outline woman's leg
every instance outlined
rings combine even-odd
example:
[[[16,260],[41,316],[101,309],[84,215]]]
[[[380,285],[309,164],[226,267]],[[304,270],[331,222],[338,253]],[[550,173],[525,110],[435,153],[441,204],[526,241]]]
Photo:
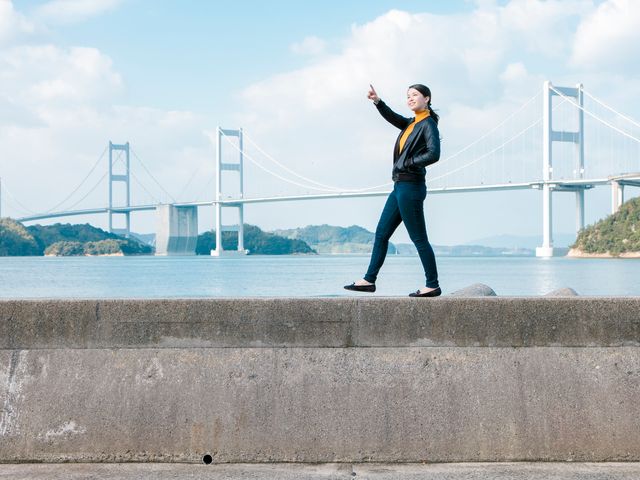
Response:
[[[398,206],[402,220],[406,227],[410,237],[417,250],[425,272],[426,282],[426,287],[431,288],[436,288],[439,286],[436,262],[434,253],[427,236],[425,221],[423,204],[426,197],[426,185],[422,183],[404,182],[399,182],[396,184],[400,187],[396,189]]]
[[[375,283],[378,273],[384,262],[387,252],[390,238],[402,221],[398,205],[394,183],[394,189],[389,196],[385,204],[375,232],[375,239],[368,270],[364,278],[368,282]]]

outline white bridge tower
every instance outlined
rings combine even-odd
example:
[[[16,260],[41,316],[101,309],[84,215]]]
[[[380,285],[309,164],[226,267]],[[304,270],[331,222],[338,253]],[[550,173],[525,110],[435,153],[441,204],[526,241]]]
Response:
[[[543,184],[542,188],[543,200],[543,239],[542,246],[536,248],[536,257],[549,257],[566,254],[566,250],[553,247],[553,222],[552,195],[554,191],[574,192],[576,197],[576,231],[580,231],[584,226],[584,190],[594,187],[590,185],[561,185],[554,181],[553,174],[553,142],[574,142],[577,154],[573,174],[575,180],[584,179],[584,139],[583,88],[582,84],[578,84],[574,87],[553,87],[550,81],[545,81],[543,85],[543,124],[542,141],[543,145],[542,162]],[[577,106],[577,132],[554,130],[552,121],[553,107],[553,97],[560,94],[566,97],[574,98]]]
[[[121,235],[129,238],[131,229],[130,216],[130,201],[131,197],[130,192],[130,147],[129,142],[122,144],[115,144],[109,141],[109,197],[108,218],[109,232]],[[121,209],[114,205],[114,183],[121,182],[125,184],[124,201],[124,205],[120,204],[119,207],[125,207]],[[114,151],[120,151],[124,152],[124,172],[117,174],[114,173]],[[125,224],[124,228],[115,228],[113,220],[114,215],[124,216]]]
[[[215,193],[216,221],[216,246],[215,250],[211,250],[211,256],[217,256],[235,254],[245,255],[249,252],[244,248],[243,207],[243,203],[220,203],[225,200],[222,183],[223,171],[238,172],[239,192],[239,198],[243,198],[243,134],[242,129],[236,130],[230,130],[217,127],[216,132],[216,189]],[[239,162],[228,163],[222,162],[222,135],[229,137],[238,137],[238,142]],[[237,251],[224,251],[222,244],[222,231],[237,231],[238,239]],[[222,214],[223,210],[228,208],[237,209],[238,215],[238,223],[234,225],[223,225],[223,219]]]

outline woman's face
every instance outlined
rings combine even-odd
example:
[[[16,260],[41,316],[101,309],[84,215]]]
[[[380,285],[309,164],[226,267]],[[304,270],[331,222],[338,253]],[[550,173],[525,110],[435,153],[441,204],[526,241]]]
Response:
[[[407,104],[412,111],[416,112],[420,112],[426,110],[429,98],[424,96],[417,90],[411,87],[407,92]]]

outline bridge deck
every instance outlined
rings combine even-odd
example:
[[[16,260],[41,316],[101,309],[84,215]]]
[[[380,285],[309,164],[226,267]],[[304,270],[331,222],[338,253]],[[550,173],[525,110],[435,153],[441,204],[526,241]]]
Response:
[[[385,196],[389,194],[390,190],[368,192],[345,192],[289,196],[230,198],[219,200],[177,203],[173,206],[212,206],[218,203],[229,206],[244,204],[267,203],[345,198],[359,198]],[[604,185],[616,181],[621,184],[632,186],[640,186],[640,173],[603,178],[571,180],[555,180],[546,183],[558,190],[588,189],[598,185]],[[429,188],[429,194],[444,194],[539,189],[544,185],[544,181],[485,185]],[[108,212],[109,208],[94,208],[81,210],[43,213],[17,218],[21,223],[53,218],[98,214]],[[111,211],[115,213],[121,213],[156,210],[157,204],[112,208]]]

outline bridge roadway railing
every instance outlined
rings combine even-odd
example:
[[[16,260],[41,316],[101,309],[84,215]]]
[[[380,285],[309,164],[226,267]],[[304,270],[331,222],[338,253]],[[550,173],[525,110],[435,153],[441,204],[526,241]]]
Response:
[[[0,301],[0,462],[199,462],[207,454],[216,462],[338,462],[569,461],[640,461],[640,298],[520,298],[516,297],[415,299],[343,297],[337,298],[122,300],[36,300]]]
[[[541,180],[528,182],[462,186],[449,186],[429,187],[429,194],[473,193],[518,190],[542,189],[545,183],[550,184],[553,189],[574,191],[578,188],[588,189],[600,185],[613,184],[633,186],[640,186],[640,173],[628,173],[604,178],[555,180],[546,182]],[[218,204],[229,206],[234,206],[258,203],[271,203],[310,200],[319,200],[343,198],[358,198],[384,196],[389,194],[390,190],[373,191],[346,192],[260,197],[224,198],[220,200],[185,202],[170,204],[175,207],[197,207],[214,206]],[[102,207],[69,211],[48,212],[16,218],[21,222],[31,222],[41,220],[74,216],[82,216],[106,213],[126,213],[156,210],[164,205],[156,204],[111,207]]]

